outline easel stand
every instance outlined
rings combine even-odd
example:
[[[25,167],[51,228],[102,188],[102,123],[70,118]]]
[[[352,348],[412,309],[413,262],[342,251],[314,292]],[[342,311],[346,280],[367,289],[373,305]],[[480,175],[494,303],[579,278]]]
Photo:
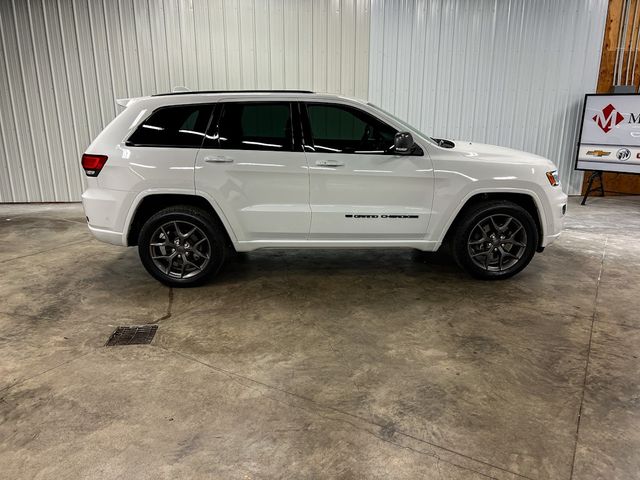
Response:
[[[588,183],[586,191],[581,203],[581,205],[585,205],[587,198],[591,192],[596,192],[594,191],[599,190],[602,197],[604,197],[605,193],[604,188],[603,171],[593,171],[588,179]],[[599,179],[599,185],[594,188],[593,185],[595,179]]]

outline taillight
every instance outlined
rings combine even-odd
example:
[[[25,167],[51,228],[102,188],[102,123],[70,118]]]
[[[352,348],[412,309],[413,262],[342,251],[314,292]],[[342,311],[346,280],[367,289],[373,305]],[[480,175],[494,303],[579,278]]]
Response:
[[[108,158],[107,156],[101,155],[83,154],[82,159],[82,166],[85,171],[86,175],[90,177],[97,177],[101,170],[104,166]]]

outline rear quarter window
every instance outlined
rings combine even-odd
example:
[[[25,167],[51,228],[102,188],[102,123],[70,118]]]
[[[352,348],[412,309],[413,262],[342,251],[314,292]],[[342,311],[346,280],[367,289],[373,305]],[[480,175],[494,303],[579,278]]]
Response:
[[[197,104],[199,105],[183,105],[162,107],[154,111],[148,118],[144,120],[127,140],[126,144],[132,146],[199,148],[202,144],[211,115],[212,105]]]

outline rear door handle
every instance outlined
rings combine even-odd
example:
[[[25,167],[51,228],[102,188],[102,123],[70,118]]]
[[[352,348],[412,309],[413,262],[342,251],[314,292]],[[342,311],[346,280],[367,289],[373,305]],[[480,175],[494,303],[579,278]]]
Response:
[[[344,162],[339,161],[335,160],[318,160],[317,162],[316,160],[316,165],[321,166],[331,167],[335,167],[344,166]]]
[[[233,158],[222,156],[208,156],[204,157],[204,162],[209,163],[231,163],[233,162]]]

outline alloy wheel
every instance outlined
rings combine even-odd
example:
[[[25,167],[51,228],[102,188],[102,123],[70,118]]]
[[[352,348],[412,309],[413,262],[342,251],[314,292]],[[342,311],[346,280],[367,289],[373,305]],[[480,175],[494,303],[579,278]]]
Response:
[[[187,221],[180,220],[178,221],[171,221],[163,224],[156,229],[151,237],[151,241],[149,245],[151,259],[156,267],[167,276],[179,279],[185,279],[197,275],[204,270],[211,260],[211,245],[208,238],[199,227]]]
[[[474,264],[487,271],[504,271],[514,266],[524,255],[527,245],[527,233],[522,223],[513,216],[506,214],[494,214],[481,219],[471,230],[467,244],[469,255]]]

